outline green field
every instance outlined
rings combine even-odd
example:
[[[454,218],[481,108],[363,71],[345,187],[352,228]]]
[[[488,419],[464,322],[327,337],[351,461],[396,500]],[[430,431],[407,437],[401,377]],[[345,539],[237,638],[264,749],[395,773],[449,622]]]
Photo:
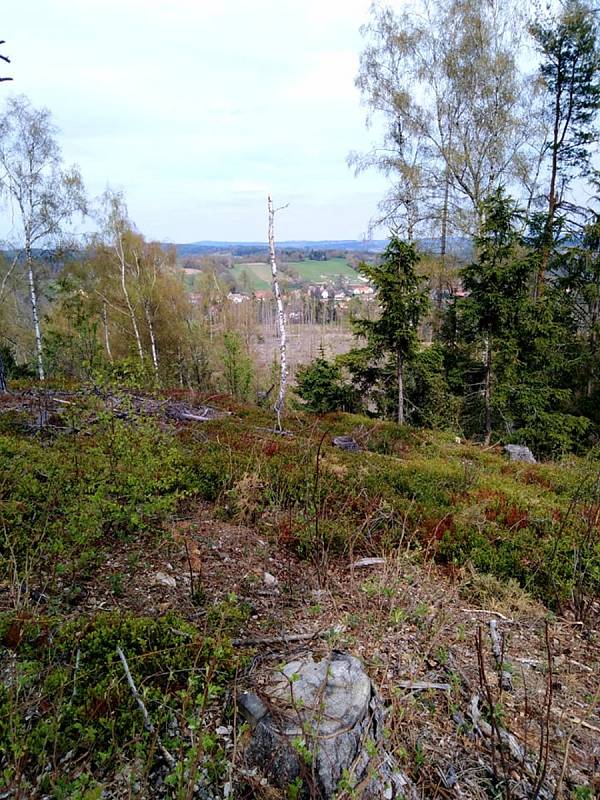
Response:
[[[282,271],[289,270],[297,273],[304,282],[317,283],[325,281],[333,281],[338,276],[342,276],[356,279],[357,273],[347,263],[345,258],[336,258],[323,261],[313,261],[309,260],[281,263]],[[243,284],[243,273],[247,275],[248,289],[263,290],[270,288],[271,284],[270,266],[264,263],[254,262],[238,264],[233,267],[232,271],[242,292],[245,288]]]
[[[334,280],[336,276],[344,276],[355,280],[357,276],[357,272],[348,265],[345,258],[335,258],[324,261],[317,261],[307,260],[287,263],[286,267],[298,273],[303,280],[311,282],[318,282]]]
[[[235,265],[231,270],[236,279],[240,290],[268,290],[271,286],[271,273],[269,265],[261,262],[254,262],[252,263],[244,263]],[[247,277],[247,288],[244,284],[244,273]]]
[[[281,263],[282,273],[286,268],[298,274],[303,282],[312,283],[332,282],[339,276],[343,276],[352,280],[357,280],[357,273],[347,263],[345,258],[335,258],[322,261],[313,261],[309,260]],[[271,273],[269,264],[262,262],[236,263],[230,271],[235,278],[239,291],[263,291],[271,288]],[[189,291],[194,291],[197,275],[201,274],[200,270],[195,274],[185,274],[184,281]]]

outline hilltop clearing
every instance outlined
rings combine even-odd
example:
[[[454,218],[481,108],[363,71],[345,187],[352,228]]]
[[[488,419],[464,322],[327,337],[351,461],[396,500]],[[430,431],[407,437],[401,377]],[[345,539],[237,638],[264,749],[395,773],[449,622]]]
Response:
[[[171,392],[159,397],[48,392],[5,396],[0,417],[1,506],[3,527],[1,605],[0,759],[8,797],[293,797],[292,790],[278,794],[242,762],[248,732],[236,711],[236,696],[278,666],[309,651],[318,659],[339,650],[359,657],[387,707],[386,728],[390,748],[423,797],[491,797],[507,788],[516,796],[593,798],[600,755],[598,589],[598,463],[591,458],[541,464],[512,464],[497,447],[482,448],[443,433],[413,430],[352,415],[289,415],[284,435],[273,432],[271,413],[227,399]],[[333,446],[334,437],[351,436],[360,450],[351,453]],[[338,798],[358,797],[349,777]],[[129,682],[124,662],[148,716],[146,721]],[[493,655],[493,640],[502,642],[499,663]],[[311,797],[310,769],[301,789]]]

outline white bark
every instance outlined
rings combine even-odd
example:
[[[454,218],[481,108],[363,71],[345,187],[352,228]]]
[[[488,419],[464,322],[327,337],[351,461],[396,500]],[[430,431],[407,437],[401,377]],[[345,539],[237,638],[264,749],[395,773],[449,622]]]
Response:
[[[113,363],[113,358],[110,345],[108,325],[107,310],[107,306],[105,301],[102,308],[102,314],[104,334],[105,344],[106,349],[108,358],[111,363]]]
[[[140,360],[143,365],[144,359],[144,355],[139,331],[133,307],[130,298],[126,283],[126,263],[121,235],[120,231],[117,231],[115,247],[120,264],[121,282],[123,292],[126,303],[128,309]]]
[[[39,380],[43,382],[45,378],[41,332],[40,328],[37,298],[33,270],[33,259],[29,247],[27,246],[26,254],[29,291],[35,337],[38,374]]]
[[[280,341],[280,382],[277,402],[274,407],[277,417],[278,427],[281,431],[281,415],[284,407],[287,384],[287,351],[285,315],[283,301],[277,274],[277,265],[275,251],[274,220],[276,209],[274,209],[272,199],[269,194],[268,199],[268,238],[273,291],[276,301],[278,326]]]
[[[158,370],[159,368],[158,355],[156,343],[155,333],[149,306],[147,299],[144,303],[144,309],[150,337],[151,351],[152,361],[156,379],[158,380]]]

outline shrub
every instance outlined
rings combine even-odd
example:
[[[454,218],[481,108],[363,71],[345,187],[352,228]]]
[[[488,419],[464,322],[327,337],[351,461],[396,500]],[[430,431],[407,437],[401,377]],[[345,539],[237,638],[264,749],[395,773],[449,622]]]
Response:
[[[340,410],[350,412],[359,409],[359,400],[355,389],[343,381],[340,367],[334,363],[327,361],[322,355],[311,363],[299,368],[297,374],[297,394],[304,402],[304,407],[308,410],[318,413],[325,413]]]

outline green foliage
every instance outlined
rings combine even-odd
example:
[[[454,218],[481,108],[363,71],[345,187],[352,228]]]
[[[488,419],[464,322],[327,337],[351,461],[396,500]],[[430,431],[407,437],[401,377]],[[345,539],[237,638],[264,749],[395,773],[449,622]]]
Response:
[[[350,352],[342,361],[351,373],[360,393],[368,392],[381,410],[394,409],[399,422],[404,422],[404,367],[418,350],[418,326],[428,307],[427,291],[422,288],[422,279],[417,275],[416,268],[419,258],[414,245],[404,242],[392,235],[379,263],[374,265],[361,264],[358,269],[375,287],[381,312],[377,319],[357,319],[352,322],[355,336],[366,340],[366,347]]]
[[[309,364],[298,368],[296,377],[297,383],[296,392],[304,402],[303,406],[308,410],[318,413],[325,413],[339,410],[351,412],[356,411],[359,405],[357,394],[353,387],[343,381],[341,369],[336,363],[327,361],[322,355]]]
[[[410,400],[407,416],[408,421],[413,425],[426,428],[458,430],[461,402],[451,391],[446,377],[444,361],[444,349],[440,342],[434,342],[431,346],[421,349],[415,353],[407,369],[406,376],[406,388]]]
[[[44,356],[48,377],[58,376],[78,379],[89,380],[101,366],[104,360],[98,337],[99,321],[85,304],[81,293],[74,291],[70,280],[66,278],[59,283],[60,318],[56,314],[54,323],[47,327],[44,334]]]
[[[242,340],[239,334],[235,332],[225,332],[223,339],[224,348],[223,361],[224,379],[226,391],[239,400],[247,400],[251,390],[254,373],[251,360],[244,351]]]
[[[223,509],[233,516],[252,521],[265,537],[273,537],[302,557],[313,558],[318,547],[331,554],[360,550],[377,554],[383,547],[412,546],[443,562],[475,565],[480,571],[515,581],[554,607],[574,607],[578,595],[589,598],[597,594],[600,562],[600,541],[595,528],[585,527],[595,496],[588,483],[595,466],[574,460],[567,465],[511,465],[499,453],[456,443],[453,434],[425,432],[359,416],[332,414],[307,429],[304,417],[299,419],[291,437],[271,437],[254,429],[240,429],[239,420],[218,420],[205,428],[210,440],[197,447],[186,443],[189,484],[208,496],[221,496]],[[331,447],[331,439],[339,433],[350,434],[363,446],[363,453],[346,453]],[[315,487],[316,454],[322,435],[318,492]],[[320,511],[318,539],[315,530],[315,507]],[[252,424],[260,424],[258,417],[252,417]]]
[[[101,411],[93,435],[70,433],[59,435],[50,446],[36,438],[21,438],[13,434],[0,436],[0,471],[5,476],[0,487],[0,523],[5,533],[0,545],[0,563],[7,571],[10,559],[16,559],[18,569],[30,569],[33,563],[44,563],[47,569],[66,570],[73,574],[92,567],[97,556],[96,548],[116,537],[122,538],[134,534],[156,535],[186,489],[187,475],[178,445],[152,421],[137,419],[135,425]]]
[[[600,54],[598,50],[598,31],[595,10],[584,0],[568,0],[563,5],[559,16],[546,22],[538,22],[533,25],[531,31],[542,57],[540,72],[545,82],[554,113],[559,135],[551,144],[551,153],[564,177],[566,168],[577,167],[579,172],[588,164],[591,156],[590,145],[595,141],[596,133],[594,124],[597,112],[600,107]]]
[[[381,309],[381,314],[378,320],[355,320],[354,325],[355,334],[366,339],[374,355],[390,352],[395,355],[399,353],[405,358],[409,358],[418,346],[418,325],[428,307],[427,292],[421,287],[422,279],[415,273],[419,257],[414,246],[392,236],[388,245],[382,255],[380,263],[375,265],[361,264],[359,270],[374,286]]]
[[[491,336],[507,333],[504,329],[518,320],[520,310],[527,298],[531,266],[527,258],[517,250],[522,240],[516,229],[518,214],[513,201],[500,188],[484,201],[482,209],[483,221],[478,235],[475,240],[477,258],[463,270],[463,284],[469,295],[464,304],[465,314],[473,319],[478,330]]]
[[[189,729],[201,719],[208,698],[223,692],[239,663],[223,628],[239,629],[241,619],[235,603],[226,608],[214,609],[213,635],[206,635],[184,620],[171,615],[157,619],[112,613],[64,624],[58,619],[17,614],[0,615],[0,640],[14,649],[15,659],[10,682],[0,685],[0,759],[5,785],[10,786],[18,776],[43,775],[43,788],[57,797],[94,797],[85,793],[96,783],[89,775],[89,782],[71,780],[70,767],[85,759],[97,779],[108,766],[128,762],[140,781],[148,771],[145,762],[155,756],[155,737],[144,728],[143,718],[127,683],[117,647],[121,648],[158,734],[169,748],[190,749]],[[210,752],[214,764],[218,753]]]

